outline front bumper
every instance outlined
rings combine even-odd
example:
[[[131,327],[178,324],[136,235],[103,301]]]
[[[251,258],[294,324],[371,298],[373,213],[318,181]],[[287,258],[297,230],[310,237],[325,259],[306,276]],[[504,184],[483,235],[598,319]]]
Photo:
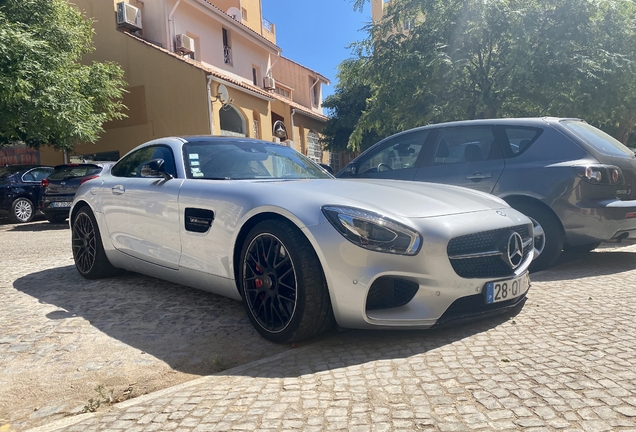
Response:
[[[447,247],[450,240],[459,236],[531,223],[526,217],[511,208],[504,211],[487,211],[431,218],[398,220],[419,231],[424,241],[420,252],[414,256],[393,255],[366,250],[344,239],[328,222],[304,228],[305,232],[312,243],[323,265],[336,320],[344,328],[428,328],[440,323],[443,316],[458,299],[471,297],[484,299],[482,304],[475,303],[466,310],[461,311],[463,316],[480,316],[484,311],[489,313],[504,312],[511,306],[506,303],[486,304],[483,292],[487,282],[504,279],[500,277],[480,278],[462,278],[454,271],[447,253]],[[418,290],[409,302],[397,307],[367,310],[367,297],[373,283],[381,277],[400,278],[417,284]],[[532,258],[530,253],[510,278],[525,274]],[[515,305],[523,300],[524,295],[515,299]]]

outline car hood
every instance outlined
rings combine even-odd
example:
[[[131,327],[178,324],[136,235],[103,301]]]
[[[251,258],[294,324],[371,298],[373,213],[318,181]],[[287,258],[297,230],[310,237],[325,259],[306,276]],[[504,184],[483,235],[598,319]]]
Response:
[[[362,208],[384,214],[389,212],[399,216],[411,218],[421,218],[508,208],[508,204],[495,196],[461,187],[431,183],[394,180],[364,179],[327,179],[323,180],[311,180],[268,182],[263,182],[280,188],[280,193],[291,199],[306,201],[309,194],[324,205],[342,205]]]

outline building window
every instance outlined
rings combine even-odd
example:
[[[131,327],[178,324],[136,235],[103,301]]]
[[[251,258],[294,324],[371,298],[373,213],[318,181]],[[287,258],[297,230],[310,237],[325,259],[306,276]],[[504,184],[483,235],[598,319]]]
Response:
[[[319,140],[319,136],[315,132],[311,131],[307,135],[307,156],[313,161],[318,163],[322,163],[322,147]]]
[[[276,88],[275,86],[274,92],[288,99],[291,99],[291,90],[280,85],[280,83],[276,83]]]
[[[259,133],[259,122],[257,119],[253,119],[252,125],[253,127],[253,138],[259,139],[260,138]]]
[[[258,67],[253,66],[252,69],[252,73],[253,83],[255,86],[259,86],[259,75],[260,75]]]
[[[246,137],[246,124],[245,120],[239,111],[232,105],[227,104],[219,111],[221,135],[226,136],[237,136]]]
[[[244,8],[242,8],[241,11],[241,16],[243,20],[247,21],[248,19],[248,14],[246,9]]]
[[[232,55],[230,43],[230,37],[228,29],[222,28],[223,40],[224,63],[231,65],[232,65]]]
[[[329,164],[335,173],[339,172],[340,170],[340,155],[339,153],[331,152],[329,158]]]
[[[310,76],[310,95],[311,101],[313,106],[318,107],[319,105],[319,90],[320,83],[318,80],[314,81]]]

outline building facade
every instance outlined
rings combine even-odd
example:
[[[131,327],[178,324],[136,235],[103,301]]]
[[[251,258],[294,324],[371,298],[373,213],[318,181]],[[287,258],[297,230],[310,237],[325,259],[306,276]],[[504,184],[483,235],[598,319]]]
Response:
[[[84,57],[84,61],[111,61],[119,64],[125,72],[124,78],[128,84],[124,98],[127,118],[104,124],[105,132],[96,144],[79,144],[72,155],[45,150],[41,152],[40,163],[55,164],[76,159],[115,160],[142,142],[165,136],[205,134],[239,136],[282,142],[317,161],[329,163],[329,154],[322,152],[319,140],[320,133],[327,119],[322,110],[322,86],[330,82],[324,76],[283,56],[281,48],[276,43],[276,26],[262,17],[260,0],[114,0],[72,0],[73,4],[93,21],[95,51]]]

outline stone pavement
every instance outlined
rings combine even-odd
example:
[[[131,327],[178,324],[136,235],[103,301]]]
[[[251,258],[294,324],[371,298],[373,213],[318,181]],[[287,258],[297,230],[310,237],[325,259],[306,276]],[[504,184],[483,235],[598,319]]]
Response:
[[[289,430],[312,431],[332,430],[353,431],[558,431],[636,431],[636,245],[618,248],[608,247],[534,276],[526,305],[517,315],[494,318],[460,326],[414,332],[351,331],[333,335],[259,361],[111,406],[108,410],[67,418],[32,431],[146,431]]]
[[[129,272],[117,278],[88,281],[79,276],[73,265],[68,226],[36,222],[22,225],[0,223],[0,411],[0,432],[22,430],[82,412],[90,399],[101,400],[97,388],[109,399],[123,400],[159,390],[285,351],[291,347],[271,343],[260,337],[247,318],[240,302]]]

